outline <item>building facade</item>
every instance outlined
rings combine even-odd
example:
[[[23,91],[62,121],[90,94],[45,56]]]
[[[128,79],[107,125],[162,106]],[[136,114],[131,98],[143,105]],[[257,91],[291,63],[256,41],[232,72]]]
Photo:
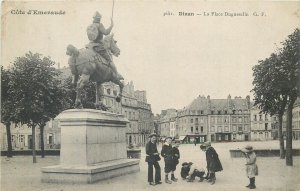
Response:
[[[254,141],[272,140],[274,135],[274,129],[276,124],[277,118],[275,117],[273,117],[268,114],[261,113],[261,111],[257,106],[253,106],[251,109],[251,140]]]
[[[126,136],[127,144],[131,146],[131,145],[138,146],[144,146],[148,139],[150,133],[154,132],[154,119],[153,114],[151,110],[151,105],[147,103],[146,91],[134,90],[134,86],[132,82],[126,84],[123,89],[121,102],[119,104],[116,100],[117,95],[119,95],[120,91],[119,86],[113,83],[109,82],[104,84],[102,88],[104,88],[103,102],[109,107],[109,111],[112,112],[122,114],[129,120],[129,122],[126,127]]]

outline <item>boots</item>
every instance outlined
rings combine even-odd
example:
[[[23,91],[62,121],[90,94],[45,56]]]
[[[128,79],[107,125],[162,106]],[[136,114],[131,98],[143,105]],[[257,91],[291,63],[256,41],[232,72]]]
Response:
[[[250,179],[250,184],[249,189],[255,189],[256,188],[255,183],[255,177],[251,178]]]
[[[179,179],[175,178],[174,174],[171,174],[171,180],[175,182],[178,182],[176,181]]]
[[[211,178],[210,179],[211,185],[215,184],[216,179],[215,174],[216,173],[211,173],[211,177],[210,175]]]
[[[165,175],[165,183],[170,184],[173,182],[168,179],[168,175]]]

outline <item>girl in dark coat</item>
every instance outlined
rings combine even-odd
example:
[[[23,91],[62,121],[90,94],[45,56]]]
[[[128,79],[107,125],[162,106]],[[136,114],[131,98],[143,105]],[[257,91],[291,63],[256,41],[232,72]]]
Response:
[[[205,142],[204,144],[200,146],[201,150],[205,151],[206,153],[207,168],[209,176],[208,177],[208,181],[211,182],[212,186],[214,184],[216,180],[215,173],[216,172],[222,171],[223,169],[217,153],[213,147],[211,147],[211,143],[209,142]]]

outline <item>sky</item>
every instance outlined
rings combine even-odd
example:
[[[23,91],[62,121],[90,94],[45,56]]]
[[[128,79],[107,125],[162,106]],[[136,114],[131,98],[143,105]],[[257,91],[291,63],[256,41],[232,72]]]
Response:
[[[121,55],[113,60],[119,71],[124,77],[126,82],[133,81],[136,90],[146,90],[148,103],[150,103],[154,114],[159,113],[163,109],[171,108],[182,109],[200,95],[206,96],[210,95],[211,99],[225,99],[229,94],[233,97],[238,96],[245,97],[249,94],[253,100],[252,87],[252,68],[258,61],[266,58],[279,47],[281,42],[299,26],[300,10],[300,2],[267,2],[251,1],[247,2],[167,1],[121,1],[115,0],[113,14],[114,27],[112,31],[121,51]],[[90,1],[64,2],[51,2],[8,2],[2,3],[1,36],[1,65],[10,66],[16,57],[22,56],[29,51],[41,53],[45,56],[50,56],[52,60],[60,63],[60,67],[68,66],[68,57],[65,53],[68,44],[72,44],[78,48],[83,48],[88,42],[86,27],[92,23],[92,17],[95,11],[99,11],[102,15],[102,22],[105,27],[109,27],[112,14],[113,1],[94,2]],[[43,15],[13,14],[19,10],[26,12],[30,10],[53,11],[65,11],[65,15]],[[226,16],[225,12],[247,14],[249,16]],[[179,16],[179,12],[194,13],[194,16]],[[260,16],[252,16],[255,12]],[[222,16],[215,15],[221,12]],[[174,15],[164,15],[165,13]]]

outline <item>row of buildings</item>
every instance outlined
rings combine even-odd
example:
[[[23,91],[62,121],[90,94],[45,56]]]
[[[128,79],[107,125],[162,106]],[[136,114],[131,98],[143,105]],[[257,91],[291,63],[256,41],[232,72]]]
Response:
[[[102,89],[104,93],[102,99],[105,105],[109,107],[109,111],[114,113],[123,114],[129,121],[126,128],[126,137],[128,146],[142,146],[146,144],[149,134],[154,130],[154,117],[151,110],[151,106],[147,101],[146,91],[135,90],[132,82],[127,83],[124,87],[122,95],[123,95],[121,102],[117,102],[116,98],[120,91],[119,87],[113,83],[109,82],[103,84]],[[32,149],[32,130],[25,125],[17,124],[12,124],[11,129],[12,146],[14,150]],[[60,133],[61,129],[57,120],[50,120],[44,129],[44,141],[45,149],[60,149]],[[1,150],[7,150],[7,139],[5,124],[0,124],[1,132],[0,140],[1,142]],[[36,149],[41,148],[41,136],[38,126],[36,129]],[[62,78],[66,78],[70,75],[69,68],[65,68],[61,70],[62,72]]]
[[[181,110],[171,109],[163,110],[156,120],[157,126],[157,131],[162,137],[167,136],[172,136],[184,142],[225,141],[237,141],[260,140],[267,140],[276,139],[278,136],[278,117],[264,114],[250,101],[250,95],[245,98],[239,97],[232,98],[230,95],[225,99],[211,99],[210,96],[200,96],[193,100],[191,104]],[[300,102],[298,99],[294,106],[293,115],[293,139],[300,139]],[[283,130],[285,135],[285,123],[283,123]],[[283,120],[285,121],[285,115]]]

